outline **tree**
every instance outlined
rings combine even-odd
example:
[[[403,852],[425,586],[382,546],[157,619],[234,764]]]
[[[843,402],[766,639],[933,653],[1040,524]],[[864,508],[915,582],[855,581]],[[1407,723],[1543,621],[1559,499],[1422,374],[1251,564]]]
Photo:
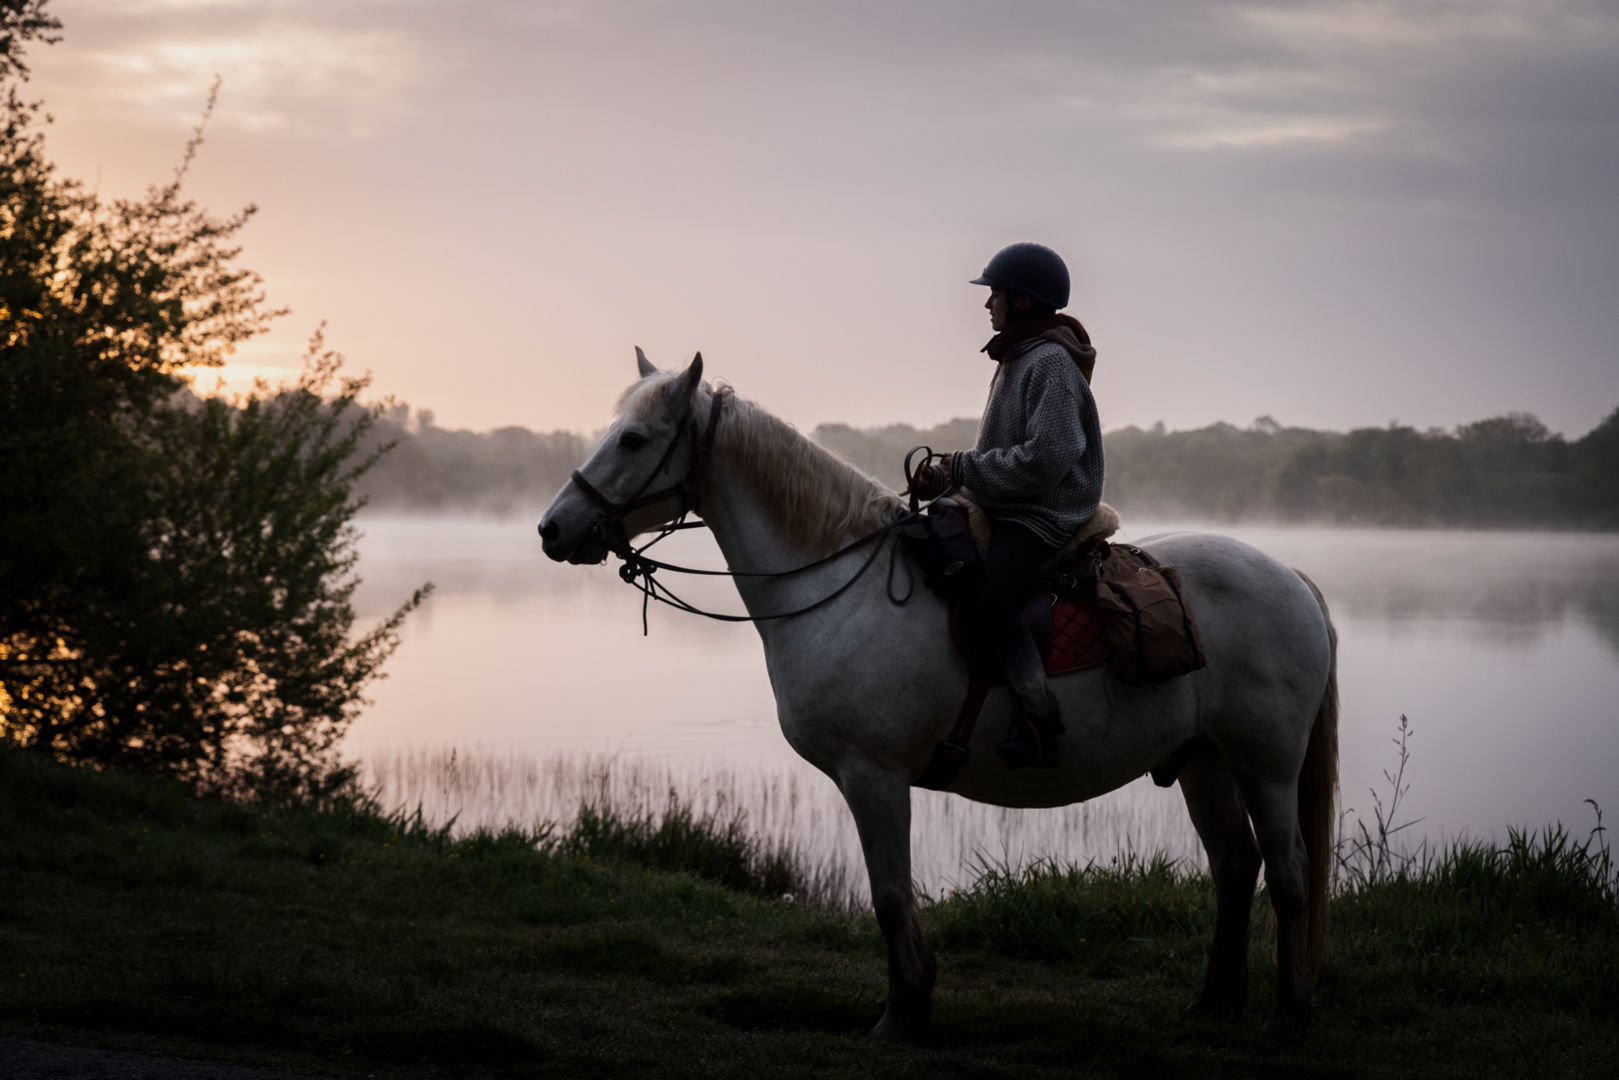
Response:
[[[52,43],[58,40],[57,32],[61,27],[60,21],[43,12],[48,0],[0,0],[0,80],[27,79],[28,69],[23,61],[23,45],[32,38]]]
[[[199,401],[184,388],[183,368],[216,365],[280,313],[266,307],[258,275],[237,266],[234,239],[254,210],[215,218],[183,196],[183,180],[203,138],[200,124],[172,180],[137,200],[103,201],[57,174],[45,155],[36,104],[22,101],[22,41],[52,38],[43,0],[0,0],[0,73],[7,81],[0,137],[0,461],[0,741],[40,749],[66,760],[165,772],[200,786],[283,798],[331,790],[352,778],[337,760],[336,743],[395,644],[398,625],[424,594],[420,591],[373,631],[352,641],[353,484],[386,447],[358,453],[376,414],[356,404],[366,381],[340,378],[340,360],[315,336],[299,384],[278,394],[262,386],[239,402]]]

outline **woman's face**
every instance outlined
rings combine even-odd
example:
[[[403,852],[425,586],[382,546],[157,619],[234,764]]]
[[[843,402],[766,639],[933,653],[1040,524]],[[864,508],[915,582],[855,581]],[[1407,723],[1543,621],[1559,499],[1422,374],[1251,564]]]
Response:
[[[999,332],[1005,329],[1010,305],[1010,299],[1007,293],[999,288],[992,288],[985,306],[990,313],[991,326],[994,331]]]

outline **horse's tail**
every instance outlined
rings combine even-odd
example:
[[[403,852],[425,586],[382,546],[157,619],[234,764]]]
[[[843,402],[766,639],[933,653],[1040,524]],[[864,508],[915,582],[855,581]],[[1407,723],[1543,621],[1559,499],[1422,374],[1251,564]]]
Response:
[[[1311,733],[1298,783],[1298,805],[1299,821],[1310,864],[1306,916],[1306,936],[1303,961],[1305,978],[1313,982],[1321,967],[1328,910],[1336,859],[1334,836],[1338,782],[1338,730],[1339,698],[1337,676],[1337,635],[1323,594],[1307,575],[1295,570],[1314,595],[1326,624],[1330,649],[1328,678]]]

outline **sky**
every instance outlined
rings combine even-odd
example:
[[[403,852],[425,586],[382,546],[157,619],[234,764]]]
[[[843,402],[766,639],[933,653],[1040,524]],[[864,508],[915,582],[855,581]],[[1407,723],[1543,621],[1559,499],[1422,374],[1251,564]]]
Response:
[[[1322,2],[834,0],[55,0],[65,40],[31,51],[32,91],[54,116],[47,143],[60,168],[109,196],[134,195],[170,177],[217,74],[222,88],[188,190],[218,214],[256,203],[240,261],[264,276],[270,301],[292,311],[225,368],[226,387],[291,375],[315,326],[375,385],[451,427],[597,431],[634,373],[634,345],[669,367],[702,350],[706,371],[807,431],[821,423],[928,425],[981,412],[988,380],[986,289],[967,284],[1001,245],[1029,239],[1052,245],[1071,266],[1076,314],[1099,347],[1094,386],[1105,427],[1277,422],[1338,430],[1398,422],[1428,429],[1524,410],[1576,438],[1619,407],[1619,5],[1610,0],[1328,0]]]

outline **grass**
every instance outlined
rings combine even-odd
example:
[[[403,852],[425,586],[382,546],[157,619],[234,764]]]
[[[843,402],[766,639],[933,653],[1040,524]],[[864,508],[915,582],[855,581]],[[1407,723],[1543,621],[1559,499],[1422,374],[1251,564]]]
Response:
[[[974,885],[927,904],[920,914],[941,961],[933,1042],[919,1048],[875,1045],[864,1034],[879,1015],[885,977],[880,938],[870,917],[813,904],[814,874],[750,839],[738,817],[692,810],[675,797],[658,814],[592,807],[567,829],[488,830],[462,835],[358,801],[280,813],[192,799],[173,786],[50,765],[25,754],[0,755],[0,1032],[351,1076],[1178,1076],[1610,1076],[1619,1073],[1619,909],[1604,831],[1579,840],[1561,828],[1513,834],[1506,846],[1456,845],[1341,881],[1312,1034],[1301,1046],[1273,1046],[1258,1034],[1273,979],[1261,904],[1253,909],[1252,999],[1244,1016],[1228,1023],[1185,1018],[1212,930],[1212,891],[1206,878],[1161,858],[1082,866],[984,867]]]

